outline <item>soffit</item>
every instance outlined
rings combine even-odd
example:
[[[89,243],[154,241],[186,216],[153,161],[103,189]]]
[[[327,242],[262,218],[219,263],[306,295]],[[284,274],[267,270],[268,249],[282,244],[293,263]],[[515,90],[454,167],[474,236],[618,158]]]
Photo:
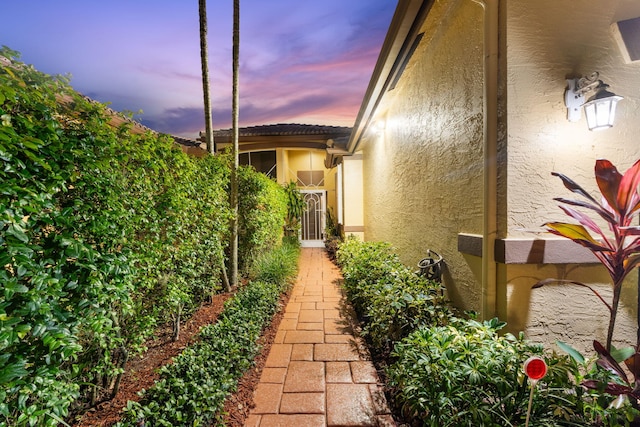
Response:
[[[370,126],[376,110],[385,92],[397,81],[413,51],[416,40],[419,36],[419,31],[435,0],[400,0],[393,17],[372,76],[355,123],[353,131],[347,144],[347,150],[351,153],[355,152],[368,127]]]
[[[274,124],[240,128],[238,139],[241,151],[251,151],[282,148],[325,149],[332,146],[334,140],[350,136],[351,128],[347,127],[318,125],[288,124]],[[214,140],[217,146],[224,147],[232,144],[232,129],[214,130]]]

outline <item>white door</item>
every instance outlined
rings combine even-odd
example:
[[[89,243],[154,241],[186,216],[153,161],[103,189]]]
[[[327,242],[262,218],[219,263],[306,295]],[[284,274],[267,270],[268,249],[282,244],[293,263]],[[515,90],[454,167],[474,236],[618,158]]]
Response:
[[[324,242],[325,214],[326,214],[325,191],[300,190],[303,196],[306,204],[306,209],[302,217],[301,243],[302,247],[324,247]]]

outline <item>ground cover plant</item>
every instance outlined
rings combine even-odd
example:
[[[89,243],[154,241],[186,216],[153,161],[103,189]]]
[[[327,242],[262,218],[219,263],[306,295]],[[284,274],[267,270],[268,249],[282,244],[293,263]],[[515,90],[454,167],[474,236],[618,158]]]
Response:
[[[500,335],[499,331],[505,324],[495,319],[484,322],[465,319],[454,319],[448,326],[421,327],[395,345],[393,356],[394,362],[388,369],[389,385],[394,393],[394,399],[408,419],[419,419],[424,426],[515,426],[524,424],[529,396],[529,386],[522,369],[524,362],[532,355],[544,356],[542,347],[527,343],[522,336],[516,337],[510,334]],[[584,425],[581,418],[574,415],[578,404],[571,376],[576,367],[569,358],[552,355],[545,357],[551,368],[536,392],[531,415],[533,426]]]
[[[610,407],[604,387],[585,388],[582,383],[595,375],[603,385],[615,380],[615,375],[595,368],[595,361],[570,355],[544,351],[540,346],[529,343],[520,336],[498,333],[505,324],[497,319],[481,322],[474,320],[472,312],[464,316],[449,309],[437,283],[422,281],[400,262],[392,247],[385,242],[364,242],[348,238],[338,249],[337,259],[343,273],[345,290],[361,320],[364,335],[384,371],[391,402],[397,411],[397,415],[411,425],[440,426],[517,426],[525,423],[529,391],[527,380],[522,369],[524,362],[532,355],[543,356],[549,368],[547,376],[539,381],[532,408],[531,426],[630,426],[635,412],[628,407]],[[629,385],[619,382],[621,389]]]
[[[115,395],[127,361],[144,350],[144,343],[164,322],[172,322],[176,338],[185,317],[222,287],[220,277],[229,231],[228,181],[228,161],[222,157],[187,158],[170,137],[150,132],[134,133],[131,123],[118,127],[109,125],[114,113],[105,106],[91,101],[73,91],[66,77],[45,75],[18,60],[18,53],[3,47],[0,51],[0,156],[4,162],[0,174],[0,331],[0,426],[56,426],[72,412],[79,412]],[[244,217],[247,241],[264,251],[281,233],[284,220],[277,184],[264,182],[255,171],[246,170],[245,181],[260,183],[246,188],[248,196]],[[247,245],[247,254],[261,253]],[[264,198],[263,190],[268,189],[269,199]]]
[[[144,393],[142,403],[130,402],[125,411],[125,418],[118,426],[135,426],[141,423],[154,426],[207,425],[216,421],[220,423],[222,419],[221,411],[227,396],[235,389],[238,379],[250,366],[259,350],[257,342],[263,329],[277,310],[280,296],[291,282],[291,278],[295,275],[299,251],[296,246],[284,245],[263,255],[253,264],[255,277],[226,304],[225,309],[216,323],[202,329],[199,342],[187,349],[161,370],[162,379]]]

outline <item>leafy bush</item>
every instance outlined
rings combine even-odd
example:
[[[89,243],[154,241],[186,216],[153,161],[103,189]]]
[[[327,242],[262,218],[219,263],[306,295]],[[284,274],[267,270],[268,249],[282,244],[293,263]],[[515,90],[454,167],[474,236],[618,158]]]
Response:
[[[238,236],[239,240],[238,251],[239,267],[240,271],[246,271],[250,260],[261,253],[279,245],[282,240],[287,210],[287,200],[284,188],[265,175],[257,172],[252,167],[240,167],[238,175],[240,192],[238,211],[239,221]]]
[[[161,373],[162,379],[146,392],[141,403],[129,402],[125,411],[125,418],[118,426],[135,426],[140,419],[151,426],[206,425],[219,417],[227,395],[234,391],[239,377],[250,367],[259,349],[257,341],[265,324],[269,321],[278,308],[278,302],[281,294],[286,288],[291,275],[295,274],[298,252],[296,248],[282,247],[263,257],[258,275],[270,281],[252,281],[232,299],[227,302],[224,310],[217,322],[202,329],[199,341],[174,359],[173,363],[162,368]],[[274,281],[273,270],[288,272]]]
[[[448,326],[421,327],[395,346],[394,355],[397,359],[387,371],[395,400],[410,418],[417,419],[425,426],[509,426],[524,425],[530,389],[522,368],[524,362],[532,355],[543,355],[542,347],[529,344],[521,336],[517,338],[510,334],[499,336],[497,331],[505,325],[495,319],[481,323],[473,320],[455,320]],[[568,358],[555,356],[545,357],[549,368],[548,374],[538,383],[531,415],[531,426],[584,425],[580,412],[580,387],[574,388],[571,377],[575,372],[575,365]]]
[[[633,366],[626,373],[621,367],[622,362],[629,359],[629,355],[636,352],[634,348],[618,349],[613,348],[610,353],[598,342],[594,340],[593,344],[598,357],[586,358],[579,352],[564,342],[557,342],[558,346],[570,356],[573,363],[572,378],[577,385],[576,392],[580,408],[577,412],[584,415],[584,420],[593,420],[593,425],[604,426],[637,426],[640,415],[640,410],[632,403],[636,398],[638,392],[634,390],[634,383],[627,378],[628,372],[632,372]],[[615,400],[612,401],[612,396],[617,396]]]
[[[135,136],[126,125],[116,129],[108,124],[113,113],[75,93],[64,78],[47,76],[16,60],[17,53],[5,48],[0,51],[0,154],[4,165],[0,173],[0,280],[4,285],[0,300],[0,425],[56,425],[67,416],[73,400],[79,408],[114,393],[130,353],[142,350],[144,340],[154,332],[157,324],[172,319],[180,324],[179,314],[188,313],[218,288],[229,215],[227,196],[228,168],[219,158],[192,159],[183,154],[170,137],[151,133]]]
[[[392,401],[414,425],[443,426],[515,426],[524,424],[530,390],[522,369],[524,361],[532,355],[543,355],[542,348],[508,334],[502,336],[497,332],[505,325],[496,319],[484,323],[456,318],[447,307],[439,284],[426,281],[402,265],[389,244],[382,242],[364,242],[351,238],[340,245],[336,258],[343,271],[345,292],[363,321],[363,333],[372,345],[372,349],[390,365],[386,370]],[[571,357],[552,354],[544,356],[549,369],[547,376],[539,382],[532,408],[530,426],[629,426],[638,412],[630,404],[612,408],[607,392],[614,390],[619,394],[634,394],[616,362],[628,357],[627,351],[616,351],[616,361],[611,354],[601,352],[599,363],[613,373],[590,367],[593,362],[586,362],[573,351]]]
[[[81,114],[91,119],[100,113],[100,107],[88,103],[78,96],[73,99],[83,108],[77,113],[58,101],[58,95],[72,93],[65,78],[48,78],[27,65],[0,66],[0,156],[4,160],[0,175],[0,281],[4,284],[0,300],[0,425],[56,425],[67,414],[70,403],[79,396],[79,387],[73,380],[83,366],[75,362],[83,350],[79,337],[86,331],[105,337],[119,338],[111,314],[127,312],[130,307],[130,266],[124,253],[111,252],[95,245],[91,238],[78,232],[83,217],[75,214],[73,203],[65,203],[67,194],[85,183],[83,171],[99,166],[93,150],[97,141],[77,123]],[[12,57],[17,54],[3,47],[0,58]],[[94,365],[92,369],[107,369]]]
[[[289,183],[283,186],[287,204],[287,212],[285,226],[285,235],[288,237],[293,237],[297,239],[301,228],[301,218],[306,208],[306,204],[304,198],[298,189],[295,181],[291,180]]]
[[[350,237],[340,246],[336,257],[342,269],[346,293],[363,322],[363,333],[370,341],[376,351],[386,353],[390,351],[394,343],[407,335],[420,325],[437,325],[446,324],[451,315],[441,291],[441,285],[416,275],[407,267],[402,264],[390,245],[383,242],[362,242]]]

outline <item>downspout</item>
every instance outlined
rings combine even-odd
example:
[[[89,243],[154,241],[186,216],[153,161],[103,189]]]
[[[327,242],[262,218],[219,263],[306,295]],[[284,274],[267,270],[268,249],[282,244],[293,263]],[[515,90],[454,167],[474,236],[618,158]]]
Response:
[[[481,318],[488,319],[497,316],[497,264],[495,260],[495,243],[497,235],[497,185],[498,129],[498,118],[499,46],[499,0],[472,0],[483,8],[485,17],[484,24],[484,104],[485,111],[484,124],[484,140],[483,159],[484,163],[483,182],[483,203],[482,260],[482,307]]]

